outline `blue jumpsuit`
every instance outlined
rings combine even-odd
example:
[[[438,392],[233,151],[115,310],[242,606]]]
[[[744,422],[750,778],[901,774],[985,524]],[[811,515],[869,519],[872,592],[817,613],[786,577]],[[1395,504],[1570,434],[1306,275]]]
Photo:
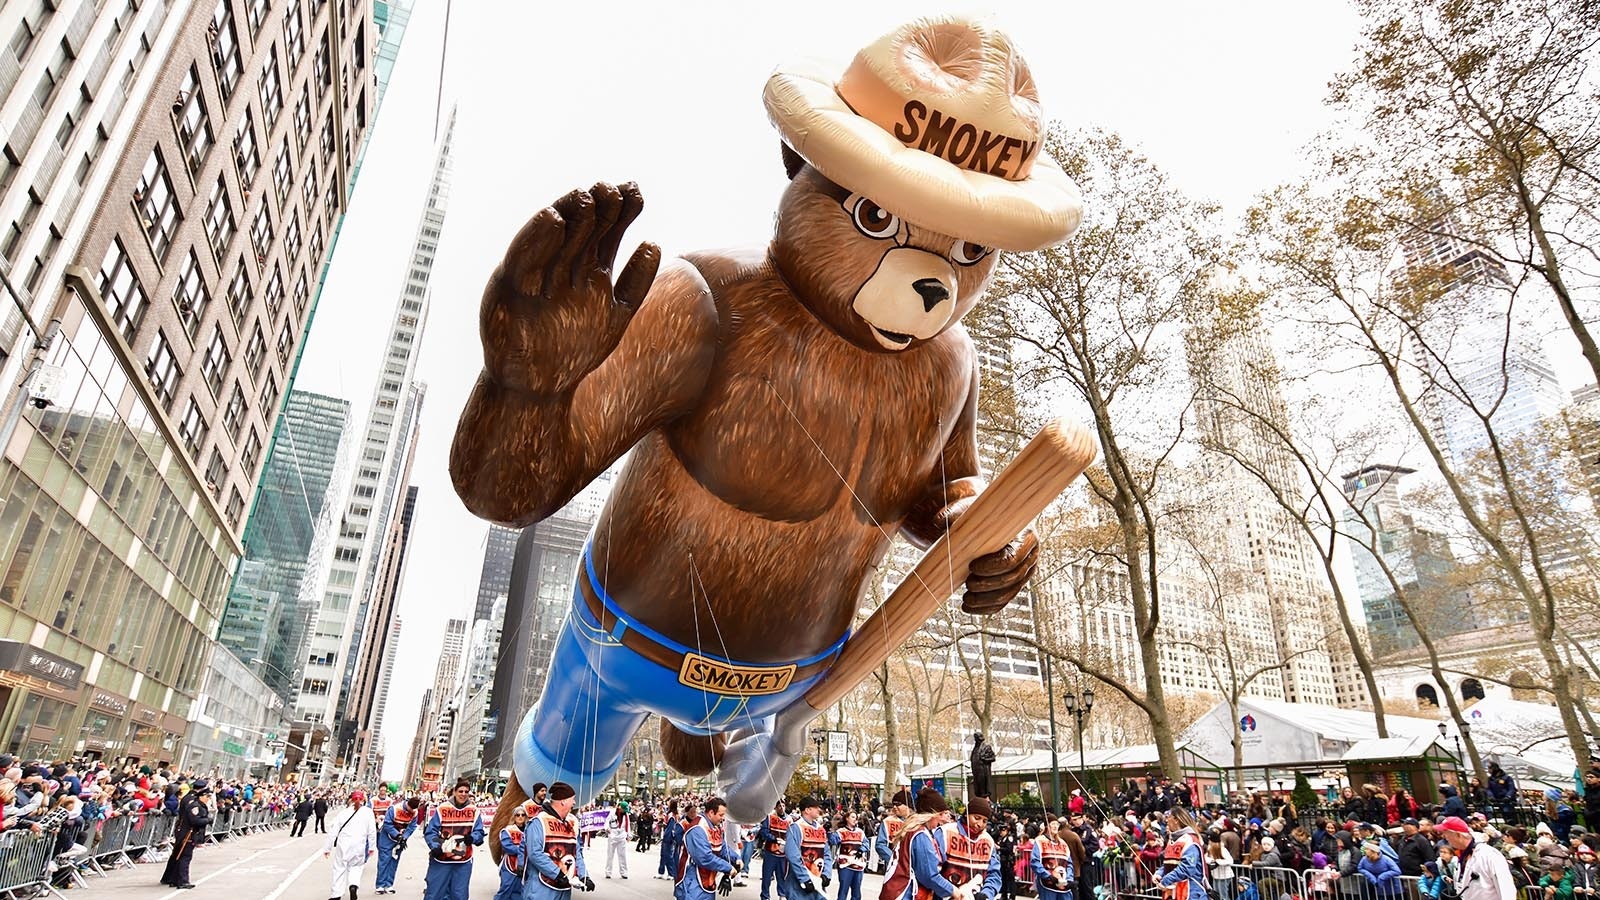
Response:
[[[874,848],[882,864],[883,871],[887,875],[892,867],[894,845],[903,827],[902,820],[894,816],[886,816],[878,825]]]
[[[1071,886],[1075,878],[1069,844],[1059,841],[1049,841],[1042,837],[1035,841],[1031,853],[1030,864],[1039,900],[1069,900],[1072,896]],[[1054,877],[1059,884],[1059,889],[1045,886],[1046,879]]]
[[[396,800],[385,813],[383,821],[379,824],[377,840],[377,860],[376,889],[388,889],[393,887],[399,858],[398,846],[414,833],[422,816],[420,810],[410,809],[403,800]]]
[[[500,886],[495,895],[495,900],[520,900],[523,894],[523,883],[527,866],[523,831],[513,824],[500,829],[498,840],[501,851],[501,857],[499,869]]]
[[[522,897],[526,900],[570,900],[573,883],[580,883],[589,877],[584,858],[577,817],[570,813],[564,818],[558,817],[547,805],[529,820],[525,835],[525,843],[528,848],[528,865],[532,872],[525,882]],[[563,875],[568,880],[568,888],[556,887]]]
[[[834,845],[838,862],[839,887],[838,900],[861,900],[861,886],[864,874],[867,851],[865,832],[859,828],[842,827],[832,834],[831,840]]]
[[[684,826],[674,814],[667,820],[662,829],[659,865],[657,874],[674,877],[677,860],[684,835]]]
[[[822,893],[825,887],[812,879],[828,880],[834,862],[827,834],[819,822],[814,823],[803,818],[789,825],[784,846],[785,869],[782,884],[787,900],[817,900],[826,896]]]
[[[782,878],[783,860],[783,845],[786,840],[789,822],[775,812],[769,814],[762,822],[757,830],[762,847],[762,856],[763,868],[760,900],[770,900],[769,894],[771,885],[776,881],[779,896],[786,898],[787,894]]]
[[[726,840],[722,827],[713,825],[703,815],[690,820],[686,829],[678,863],[674,893],[675,900],[716,900],[716,888],[720,876],[734,871],[734,863],[738,858],[736,849]]]
[[[980,874],[983,882],[974,897],[986,900],[998,897],[1001,885],[998,854],[987,834],[972,836],[967,833],[964,819],[947,824],[931,832],[917,832],[909,842],[910,868],[913,875],[902,896],[906,900],[914,900],[919,889],[927,891],[940,900],[946,900],[955,893],[959,885],[946,876],[953,875],[964,882]]]
[[[476,806],[456,807],[452,801],[431,807],[423,834],[430,851],[424,898],[428,900],[468,900],[470,884],[472,848],[483,843],[486,832]],[[443,841],[452,837],[457,838],[457,847],[448,854],[442,852]]]

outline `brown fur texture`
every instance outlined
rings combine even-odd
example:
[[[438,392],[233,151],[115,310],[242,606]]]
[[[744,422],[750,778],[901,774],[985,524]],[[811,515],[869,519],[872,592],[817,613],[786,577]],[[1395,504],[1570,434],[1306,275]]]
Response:
[[[499,802],[486,839],[493,861],[498,864],[502,854],[499,839],[500,830],[511,823],[514,809],[530,799],[520,784],[514,772],[513,772]]]
[[[863,588],[898,530],[923,547],[939,536],[982,486],[976,446],[977,354],[957,319],[980,298],[995,265],[993,253],[966,265],[950,260],[960,243],[954,236],[906,222],[888,238],[871,238],[853,222],[846,190],[803,165],[782,196],[774,238],[764,253],[699,252],[665,264],[652,282],[658,250],[646,243],[611,287],[611,269],[619,238],[642,204],[634,185],[573,193],[534,217],[513,243],[485,291],[481,317],[486,367],[460,419],[450,462],[454,486],[470,510],[493,521],[522,527],[555,511],[630,447],[634,450],[599,520],[591,549],[606,592],[646,625],[686,645],[745,663],[782,663],[810,656],[833,644],[852,624]],[[938,315],[949,315],[937,332],[898,351],[885,349],[852,305],[892,249],[936,264],[954,290]],[[1033,569],[1035,541],[1026,532],[1011,548],[975,562],[968,587],[990,612],[1012,599]],[[699,767],[688,751],[676,761]]]
[[[660,740],[662,752],[667,764],[680,773],[689,777],[699,777],[710,774],[720,762],[727,740],[725,735],[715,735],[710,738],[686,733],[677,729],[667,719],[661,719]]]

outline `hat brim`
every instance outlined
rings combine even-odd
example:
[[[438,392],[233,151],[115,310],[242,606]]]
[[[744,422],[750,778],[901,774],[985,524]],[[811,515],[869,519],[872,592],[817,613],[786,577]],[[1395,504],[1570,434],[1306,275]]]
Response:
[[[1074,232],[1082,218],[1082,201],[1078,186],[1042,151],[1027,178],[1017,181],[964,169],[930,153],[905,146],[877,124],[857,114],[836,92],[833,78],[806,64],[777,70],[768,80],[763,96],[769,117],[787,144],[826,177],[856,193],[860,193],[906,221],[1001,250],[1030,251],[1059,244]]]

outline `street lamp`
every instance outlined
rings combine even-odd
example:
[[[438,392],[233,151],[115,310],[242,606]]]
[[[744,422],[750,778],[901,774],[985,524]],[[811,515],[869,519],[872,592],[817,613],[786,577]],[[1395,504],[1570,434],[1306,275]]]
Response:
[[[1083,734],[1083,721],[1091,713],[1094,701],[1094,692],[1091,686],[1082,690],[1081,697],[1069,691],[1063,694],[1063,701],[1068,711],[1074,716],[1076,727],[1076,747],[1079,757],[1078,785],[1083,788],[1083,772],[1085,765]]]
[[[816,752],[815,757],[817,772],[817,778],[820,784],[825,778],[823,763],[823,746],[826,740],[826,730],[819,727],[811,729],[811,737],[813,742],[816,746]]]
[[[1468,733],[1468,726],[1463,722],[1454,737],[1457,785],[1458,789],[1464,784],[1463,773],[1464,758],[1461,740],[1463,735]],[[1442,721],[1437,724],[1441,739],[1447,735],[1448,729],[1446,722]]]

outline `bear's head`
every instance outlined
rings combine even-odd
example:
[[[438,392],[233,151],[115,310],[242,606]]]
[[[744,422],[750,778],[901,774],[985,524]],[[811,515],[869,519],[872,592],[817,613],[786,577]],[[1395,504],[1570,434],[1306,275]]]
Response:
[[[781,199],[771,253],[780,276],[814,315],[847,340],[861,348],[879,352],[901,352],[920,345],[950,328],[979,300],[990,279],[998,256],[990,248],[902,220],[873,201],[830,181],[785,144],[782,155],[791,180]]]

